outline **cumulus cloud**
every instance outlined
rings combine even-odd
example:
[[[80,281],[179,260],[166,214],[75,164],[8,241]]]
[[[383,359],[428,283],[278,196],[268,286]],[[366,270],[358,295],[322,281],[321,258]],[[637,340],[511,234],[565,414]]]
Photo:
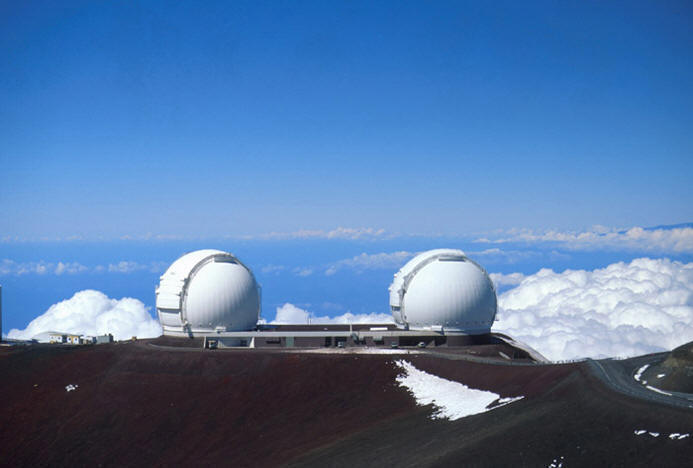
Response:
[[[369,254],[363,253],[348,259],[341,260],[329,265],[324,274],[329,276],[334,274],[341,269],[348,268],[360,272],[367,270],[382,269],[391,269],[396,270],[415,254],[405,251],[397,251],[399,252]]]
[[[380,324],[393,322],[392,316],[388,314],[373,313],[369,314],[353,314],[349,312],[335,317],[317,316],[306,310],[298,307],[290,303],[286,303],[276,309],[276,318],[268,323],[275,324],[348,324],[367,323]]]
[[[684,264],[666,259],[639,258],[629,263],[616,263],[594,271],[570,270],[558,273],[546,268],[521,280],[520,285],[499,296],[499,320],[492,329],[507,334],[530,345],[550,359],[558,360],[588,357],[630,356],[667,350],[693,340],[693,263]]]
[[[134,336],[142,338],[149,338],[161,335],[162,330],[157,320],[153,319],[142,302],[133,298],[111,299],[101,292],[93,290],[85,290],[76,293],[73,297],[53,305],[44,313],[31,321],[24,330],[12,329],[7,336],[11,339],[29,339],[41,333],[52,331],[77,334],[100,335],[111,333],[116,340],[128,339]]]
[[[507,231],[497,238],[482,238],[475,240],[479,242],[492,243],[549,243],[559,245],[563,248],[572,250],[623,249],[664,252],[689,253],[693,252],[693,227],[685,225],[680,227],[647,229],[640,227],[634,227],[627,229],[614,229],[596,225],[592,230],[580,232],[565,232],[552,230],[541,232],[525,229],[516,229]]]
[[[525,279],[525,275],[521,273],[501,274],[503,273],[490,273],[489,275],[497,289],[503,286],[515,286],[521,283]]]

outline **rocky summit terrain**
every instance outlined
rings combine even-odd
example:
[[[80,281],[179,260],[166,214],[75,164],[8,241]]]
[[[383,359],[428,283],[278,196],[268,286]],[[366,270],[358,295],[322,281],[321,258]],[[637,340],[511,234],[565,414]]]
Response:
[[[459,351],[390,349],[366,353],[347,350],[291,352],[267,350],[204,350],[197,347],[178,347],[167,341],[146,340],[95,346],[17,346],[0,348],[0,392],[2,399],[0,434],[0,459],[2,466],[199,466],[556,466],[687,466],[693,458],[693,408],[628,395],[605,384],[589,362],[543,365],[508,359],[508,351],[488,345]],[[631,371],[627,360],[617,363]]]

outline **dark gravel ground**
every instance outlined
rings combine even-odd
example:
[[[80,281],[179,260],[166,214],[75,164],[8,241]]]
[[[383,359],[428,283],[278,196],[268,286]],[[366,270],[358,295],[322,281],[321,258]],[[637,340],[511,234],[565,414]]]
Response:
[[[311,354],[267,352],[257,350],[222,352],[190,348],[184,351],[152,346],[146,341],[89,347],[39,346],[0,349],[0,394],[2,398],[0,433],[0,466],[112,465],[116,466],[207,465],[240,466],[548,466],[555,460],[566,466],[688,466],[693,458],[693,439],[669,440],[668,433],[693,433],[693,411],[667,406],[615,392],[596,378],[586,363],[560,365],[512,366],[445,358],[430,354],[410,355],[405,358],[422,370],[505,396],[525,395],[524,399],[500,408],[452,422],[430,419],[431,407],[417,407],[414,400],[395,380],[400,370],[394,365],[395,355]],[[638,428],[660,433],[660,437],[633,434]],[[79,385],[75,391],[66,392],[67,384]]]

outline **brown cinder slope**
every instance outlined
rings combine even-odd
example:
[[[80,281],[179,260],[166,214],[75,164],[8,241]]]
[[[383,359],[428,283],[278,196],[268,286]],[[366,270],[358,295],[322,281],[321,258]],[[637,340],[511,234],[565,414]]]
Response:
[[[157,348],[144,341],[91,347],[36,346],[3,350],[0,356],[0,393],[3,397],[0,454],[2,464],[15,466],[112,465],[118,466],[173,465],[277,466],[287,464],[332,466],[397,464],[401,466],[451,465],[486,466],[547,466],[555,458],[565,456],[564,466],[674,466],[687,463],[693,454],[691,439],[669,440],[668,432],[693,432],[693,413],[643,402],[609,392],[580,364],[557,366],[517,366],[485,364],[425,355],[375,355],[286,353],[255,350],[214,351]],[[395,380],[400,371],[392,362],[403,357],[427,372],[506,396],[524,395],[525,399],[495,410],[452,422],[428,419],[432,408],[416,406],[414,399]],[[641,428],[662,433],[659,438],[635,436],[632,431]],[[67,384],[79,385],[75,391],[66,392]]]

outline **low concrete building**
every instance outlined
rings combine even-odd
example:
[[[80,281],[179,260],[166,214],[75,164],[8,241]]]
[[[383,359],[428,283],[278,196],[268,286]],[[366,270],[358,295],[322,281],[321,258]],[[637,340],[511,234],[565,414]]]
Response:
[[[362,346],[369,347],[413,347],[464,346],[472,344],[481,344],[491,340],[488,334],[472,335],[457,331],[437,330],[404,330],[393,324],[380,325],[366,324],[339,325],[327,324],[325,325],[259,325],[256,330],[241,332],[221,332],[204,337],[203,347],[212,349],[241,347],[256,348],[337,348]]]
[[[106,334],[104,335],[99,335],[94,337],[94,343],[97,344],[105,344],[113,342],[113,338],[112,334]]]
[[[77,345],[81,344],[81,340],[80,335],[68,334],[66,337],[66,343],[69,344]]]
[[[48,335],[48,342],[52,344],[59,344],[66,343],[66,336],[68,335],[58,332],[49,332]]]

